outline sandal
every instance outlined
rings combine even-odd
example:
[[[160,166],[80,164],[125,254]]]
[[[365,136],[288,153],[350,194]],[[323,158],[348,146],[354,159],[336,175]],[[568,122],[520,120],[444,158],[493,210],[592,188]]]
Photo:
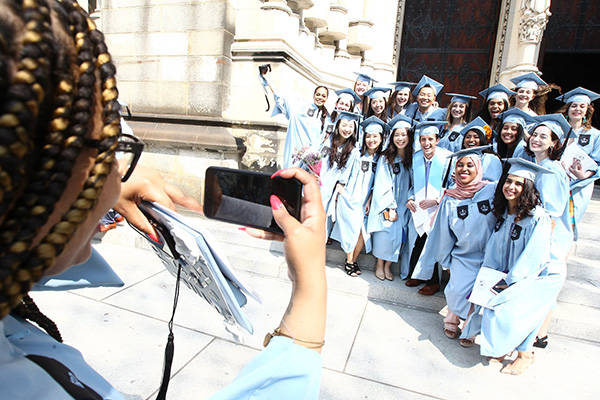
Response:
[[[444,333],[448,338],[453,339],[457,338],[460,335],[461,331],[457,324],[449,323],[445,322],[444,325]]]
[[[350,263],[346,262],[345,264],[345,268],[347,275],[354,277],[356,277],[360,275],[361,274],[361,270],[360,269],[356,263]]]
[[[459,341],[460,345],[463,347],[468,348],[473,346],[475,342],[475,338],[461,338]]]
[[[501,370],[502,373],[513,375],[520,375],[525,372],[530,365],[534,362],[535,358],[533,353],[529,356],[525,356],[520,353],[514,361],[503,368]]]
[[[533,344],[534,347],[542,348],[543,349],[547,347],[548,343],[548,335],[545,336],[541,338],[540,338],[536,336],[536,339],[534,343]]]

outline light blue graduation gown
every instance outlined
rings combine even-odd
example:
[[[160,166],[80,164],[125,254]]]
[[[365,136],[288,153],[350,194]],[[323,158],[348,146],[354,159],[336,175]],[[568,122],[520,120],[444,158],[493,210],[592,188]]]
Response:
[[[325,140],[325,138],[330,136],[333,132],[335,128],[335,121],[332,120],[330,115],[325,120],[318,142],[314,143],[312,147],[316,147],[321,145]]]
[[[279,114],[283,114],[289,121],[285,143],[283,159],[283,168],[287,168],[299,165],[293,163],[292,157],[295,152],[306,146],[310,147],[318,144],[321,133],[321,123],[320,114],[316,105],[297,100],[293,100],[274,94],[275,104],[272,116]]]
[[[67,345],[60,343],[32,324],[19,318],[8,315],[0,321],[0,399],[73,399],[44,369],[25,356],[29,355],[42,356],[59,362],[70,371],[71,382],[80,387],[84,385],[90,388],[104,399],[124,400],[123,396],[92,368],[88,365],[79,351]]]
[[[527,155],[525,151],[526,143],[524,140],[520,140],[517,144],[513,152],[512,158],[521,158],[534,162],[534,157],[532,156]],[[498,153],[498,144],[496,140],[494,140],[493,145],[493,150],[497,155]],[[496,139],[499,140],[501,139]]]
[[[319,395],[322,371],[322,356],[315,351],[293,343],[291,339],[283,337],[273,337],[266,348],[246,365],[231,384],[209,398],[212,400],[276,399],[305,400],[318,399]]]
[[[460,200],[446,195],[442,198],[432,229],[428,235],[424,249],[412,275],[416,279],[429,280],[432,276],[434,268],[436,262],[450,269],[450,279],[445,289],[445,294],[449,310],[463,319],[467,318],[470,307],[467,297],[471,291],[484,257],[487,241],[494,227],[496,219],[492,212],[492,206],[496,185],[489,182],[470,198]]]
[[[346,165],[342,168],[338,168],[338,164],[334,162],[330,168],[329,163],[329,149],[331,145],[332,136],[320,147],[321,154],[323,154],[320,177],[322,202],[327,216],[327,234],[330,234],[336,215],[336,198],[332,196],[338,182],[344,185],[348,184],[352,167],[359,156],[358,150],[354,147],[347,160]],[[342,151],[343,146],[339,146],[338,151]]]
[[[537,174],[535,182],[535,186],[540,194],[543,207],[549,214],[556,223],[552,233],[556,241],[561,246],[565,259],[573,243],[573,232],[570,220],[569,211],[569,200],[570,194],[569,183],[569,179],[563,167],[558,162],[545,158],[539,165],[552,171],[552,174]]]
[[[580,180],[574,180],[570,182],[570,187],[575,210],[575,226],[574,239],[577,240],[578,233],[577,230],[577,224],[580,223],[592,197],[594,188],[594,182],[600,178],[600,167],[594,172],[594,175],[586,179]],[[596,163],[600,166],[600,131],[595,128],[588,129],[582,127],[574,132],[574,143],[578,144]]]
[[[363,235],[365,246],[365,250],[367,253],[371,251],[371,245],[370,236],[366,230],[366,222],[365,207],[373,186],[378,156],[372,156],[366,153],[354,159],[354,163],[350,168],[350,175],[347,183],[343,191],[338,197],[336,222],[331,233],[331,237],[339,242],[344,252],[349,253],[353,251],[358,241],[359,235]]]
[[[551,218],[542,207],[535,207],[531,215],[516,223],[513,215],[504,214],[503,218],[497,220],[487,244],[483,265],[498,270],[507,272],[506,281],[510,286],[494,297],[488,304],[491,308],[484,308],[481,316],[478,311],[480,307],[475,307],[476,311],[471,314],[460,338],[470,338],[482,333],[480,351],[483,356],[500,357],[514,350],[521,351],[529,351],[548,312],[553,308],[566,276],[566,265],[563,257],[554,252],[557,246],[551,235]]]
[[[418,122],[427,121],[444,121],[446,117],[446,108],[430,108],[430,110],[424,114],[421,113],[418,108],[418,103],[414,102],[407,106],[404,115],[409,117]]]
[[[388,261],[397,262],[401,251],[408,252],[407,246],[402,244],[406,242],[408,231],[408,225],[412,224],[410,212],[406,206],[411,186],[411,172],[403,166],[401,157],[397,156],[393,164],[389,164],[384,156],[381,156],[378,163],[373,190],[373,197],[367,227],[368,232],[372,232],[373,256]],[[398,215],[397,221],[392,222],[385,219],[383,213],[389,209],[395,209]],[[401,263],[400,276],[404,278],[408,275],[408,263]]]
[[[461,149],[463,141],[463,136],[459,133],[467,124],[461,124],[455,127],[450,131],[444,129],[440,134],[440,140],[438,146],[446,149],[453,153]]]

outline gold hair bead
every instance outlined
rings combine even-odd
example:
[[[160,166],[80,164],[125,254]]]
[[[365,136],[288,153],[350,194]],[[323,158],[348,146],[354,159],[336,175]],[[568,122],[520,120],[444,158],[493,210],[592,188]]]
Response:
[[[98,56],[97,61],[98,65],[103,65],[111,61],[111,58],[109,54],[107,53],[103,53],[99,55]]]
[[[5,114],[1,116],[0,117],[0,127],[7,127],[5,128],[15,127],[19,125],[19,121],[17,117],[15,115],[11,114]]]
[[[39,33],[32,31],[27,31],[24,36],[23,43],[27,44],[40,42],[42,37]]]
[[[17,72],[14,76],[14,81],[15,83],[24,84],[31,84],[35,82],[35,78],[33,74],[31,72],[24,70],[22,70]]]

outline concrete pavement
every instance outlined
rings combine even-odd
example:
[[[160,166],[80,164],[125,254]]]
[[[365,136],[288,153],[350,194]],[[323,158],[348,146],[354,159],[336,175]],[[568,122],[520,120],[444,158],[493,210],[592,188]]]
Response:
[[[479,345],[464,350],[456,340],[447,339],[441,330],[446,301],[441,293],[431,297],[419,295],[400,280],[381,282],[375,279],[371,270],[363,269],[363,275],[356,278],[347,277],[340,265],[344,256],[334,247],[328,249],[327,275],[329,286],[328,317],[321,399],[474,399],[502,397],[520,399],[596,399],[600,390],[600,261],[600,239],[596,227],[600,221],[600,193],[596,190],[595,199],[588,210],[580,241],[569,260],[569,277],[561,294],[550,330],[549,347],[536,350],[536,361],[523,376],[514,377],[499,373],[500,365],[488,363],[479,353]],[[174,280],[141,237],[124,224],[95,241],[94,245],[126,283],[123,288],[101,288],[32,294],[40,308],[58,324],[65,342],[79,349],[90,363],[129,399],[155,399],[162,374],[163,358],[174,291]],[[175,357],[168,399],[205,399],[231,381],[243,366],[261,350],[264,335],[277,326],[287,304],[290,287],[280,244],[254,240],[233,226],[197,217],[198,223],[208,228],[227,250],[232,264],[251,286],[263,294],[263,306],[250,299],[245,310],[255,329],[255,334],[244,336],[244,343],[237,343],[209,304],[187,289],[182,289],[175,321]],[[362,265],[373,267],[374,260],[370,255],[361,255]]]

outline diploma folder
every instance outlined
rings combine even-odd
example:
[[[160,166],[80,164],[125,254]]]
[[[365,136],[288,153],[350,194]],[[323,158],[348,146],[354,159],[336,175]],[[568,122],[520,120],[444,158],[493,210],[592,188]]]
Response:
[[[151,243],[153,249],[166,268],[173,276],[177,277],[179,271],[181,279],[187,287],[203,298],[217,310],[224,318],[227,323],[236,325],[243,328],[252,335],[253,327],[241,308],[247,303],[246,294],[262,304],[261,296],[244,283],[233,271],[225,254],[208,230],[198,226],[191,220],[157,203],[144,201],[138,206],[142,212],[149,220],[157,232],[161,242],[156,242],[145,234],[134,227],[137,231]]]
[[[487,267],[482,266],[479,271],[474,284],[472,292],[468,299],[468,301],[474,304],[479,305],[485,308],[493,308],[487,305],[497,294],[491,290],[496,284],[506,277],[506,273]]]

